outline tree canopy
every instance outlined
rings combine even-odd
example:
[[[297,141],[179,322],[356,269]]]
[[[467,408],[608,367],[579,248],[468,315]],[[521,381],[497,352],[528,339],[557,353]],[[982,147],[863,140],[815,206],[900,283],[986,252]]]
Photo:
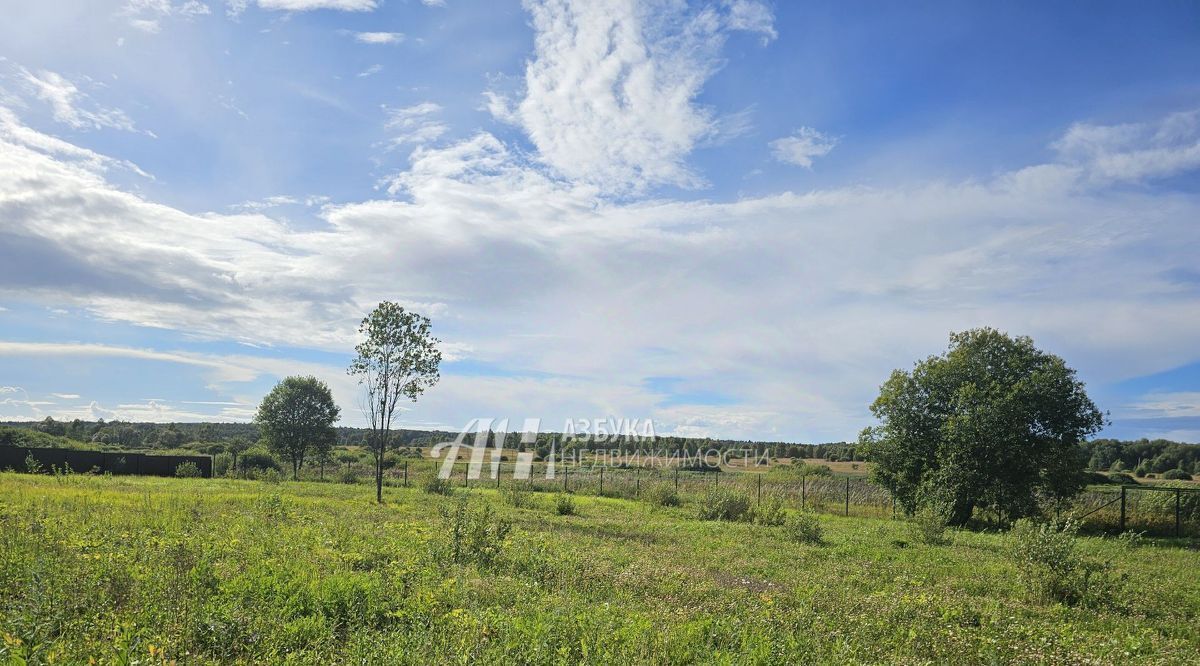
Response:
[[[338,418],[340,410],[335,403],[328,385],[315,377],[292,376],[284,379],[272,389],[259,406],[256,421],[264,438],[273,452],[290,460],[293,468],[293,478],[297,477],[306,457],[310,455],[319,455],[332,447],[336,440],[336,433],[333,427]]]
[[[870,408],[881,424],[864,430],[860,442],[869,449],[874,479],[892,489],[899,503],[910,512],[921,506],[935,507],[954,525],[970,520],[974,509],[992,509],[1008,520],[1036,514],[1042,501],[1067,499],[1084,488],[1086,462],[1079,444],[1102,428],[1106,419],[1087,395],[1075,372],[1060,357],[1038,350],[1030,337],[1013,337],[989,327],[951,334],[948,351],[916,363],[912,371],[894,370]]]

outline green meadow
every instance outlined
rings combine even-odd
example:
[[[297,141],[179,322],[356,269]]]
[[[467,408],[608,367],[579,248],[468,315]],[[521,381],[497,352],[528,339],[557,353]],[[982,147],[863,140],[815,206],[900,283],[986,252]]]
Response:
[[[1106,566],[1108,596],[1096,603],[1070,603],[1036,595],[1024,581],[1011,534],[951,530],[938,543],[927,542],[909,521],[817,515],[820,541],[796,539],[792,526],[701,520],[695,498],[675,507],[623,499],[457,488],[448,496],[414,488],[387,488],[382,507],[364,484],[0,474],[0,655],[8,664],[315,663],[405,664],[454,663],[606,664],[623,663],[1051,663],[1200,663],[1200,550],[1184,541],[1079,536],[1075,543],[1081,555]]]

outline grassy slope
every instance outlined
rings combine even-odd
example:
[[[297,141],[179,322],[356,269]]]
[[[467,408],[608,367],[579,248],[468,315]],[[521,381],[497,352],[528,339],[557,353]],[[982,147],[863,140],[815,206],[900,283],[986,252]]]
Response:
[[[491,490],[471,490],[472,503],[492,502],[515,526],[502,563],[487,569],[446,564],[433,554],[446,535],[440,512],[456,500],[409,489],[388,489],[388,505],[375,507],[368,487],[302,483],[273,485],[250,481],[75,477],[64,479],[0,473],[0,621],[9,654],[31,648],[60,662],[121,662],[123,649],[147,663],[152,643],[183,662],[254,661],[401,663],[462,662],[594,663],[977,662],[1109,663],[1122,661],[1196,663],[1200,656],[1200,554],[1195,549],[1149,546],[1129,550],[1112,540],[1085,539],[1087,551],[1115,561],[1131,578],[1130,609],[1095,611],[1029,602],[1020,589],[1001,534],[958,533],[951,547],[913,544],[903,522],[822,516],[827,544],[818,547],[786,541],[779,528],[696,522],[694,506],[665,510],[626,500],[579,497],[582,516],[556,516],[544,494],[531,509],[511,509]]]

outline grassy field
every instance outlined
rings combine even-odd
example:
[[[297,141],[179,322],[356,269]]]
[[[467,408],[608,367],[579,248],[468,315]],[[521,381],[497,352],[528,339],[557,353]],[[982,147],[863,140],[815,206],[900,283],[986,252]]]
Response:
[[[1198,663],[1200,653],[1200,551],[1182,542],[1126,543],[1118,539],[1081,538],[1082,550],[1127,577],[1115,602],[1099,607],[1070,606],[1032,598],[1020,582],[1008,534],[956,532],[948,545],[925,545],[904,521],[819,516],[825,542],[814,545],[793,542],[783,527],[699,521],[695,504],[667,508],[625,499],[574,497],[578,515],[558,515],[554,494],[532,494],[514,499],[484,487],[445,496],[389,487],[385,506],[374,506],[368,486],[223,480],[32,476],[0,473],[0,655],[10,663],[232,663],[717,663]],[[466,499],[472,520],[455,520],[456,507]]]

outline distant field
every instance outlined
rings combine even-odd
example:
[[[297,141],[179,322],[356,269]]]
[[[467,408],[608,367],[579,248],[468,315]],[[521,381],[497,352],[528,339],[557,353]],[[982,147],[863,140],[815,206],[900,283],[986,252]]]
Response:
[[[494,489],[457,490],[475,507],[490,506],[513,527],[493,561],[453,562],[448,518],[457,498],[389,487],[386,506],[374,506],[368,486],[223,480],[32,476],[0,473],[0,627],[6,640],[0,657],[32,656],[32,662],[86,663],[90,656],[102,663],[225,663],[263,661],[298,663],[382,663],[506,662],[547,664],[868,662],[1041,663],[1198,663],[1200,657],[1200,551],[1178,545],[1124,546],[1114,539],[1082,538],[1087,553],[1112,560],[1128,580],[1126,608],[1085,609],[1029,600],[1019,584],[1004,534],[960,532],[946,547],[918,544],[903,521],[820,516],[826,543],[808,546],[785,539],[783,528],[698,521],[694,504],[669,509],[623,499],[575,497],[579,516],[556,515],[553,494],[531,493],[528,508],[510,507]]]

